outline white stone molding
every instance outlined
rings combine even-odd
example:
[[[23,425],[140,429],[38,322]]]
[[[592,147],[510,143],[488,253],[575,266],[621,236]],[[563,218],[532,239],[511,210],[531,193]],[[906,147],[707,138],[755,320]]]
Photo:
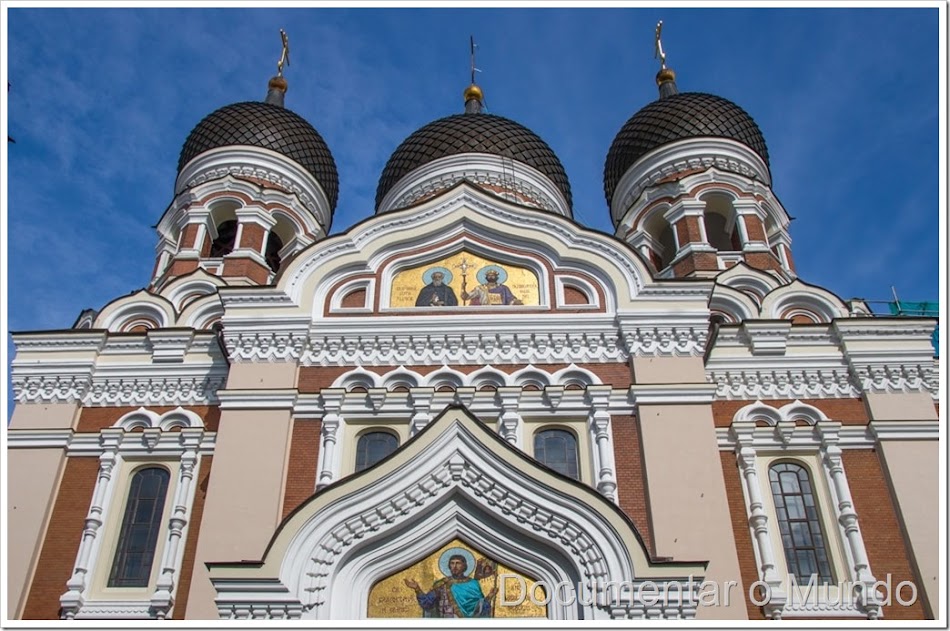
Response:
[[[411,390],[409,398],[411,402],[413,410],[413,414],[410,423],[410,435],[414,436],[427,426],[432,419],[431,410],[432,399],[434,394],[434,389],[430,388],[416,388]]]
[[[264,563],[211,565],[210,570],[221,618],[249,618],[254,608],[316,620],[358,619],[366,617],[366,597],[372,584],[428,555],[434,549],[460,536],[483,552],[552,585],[563,580],[597,586],[599,598],[589,605],[566,606],[555,602],[548,609],[548,617],[558,619],[629,617],[692,617],[695,613],[695,598],[703,565],[682,563],[650,564],[630,525],[613,506],[589,491],[515,454],[505,441],[486,435],[487,427],[456,409],[441,416],[397,454],[364,473],[318,493],[286,522],[269,545]],[[675,598],[652,611],[630,593],[624,598],[610,598],[607,581],[653,581]],[[563,485],[570,485],[575,492],[565,493]]]
[[[294,161],[279,153],[268,149],[246,146],[229,146],[209,150],[191,160],[181,171],[176,179],[175,190],[177,196],[189,189],[194,189],[181,203],[186,203],[200,195],[204,196],[213,191],[198,186],[216,181],[227,190],[234,188],[251,188],[250,195],[267,203],[270,197],[292,209],[306,209],[307,213],[316,219],[323,235],[328,231],[332,220],[332,213],[327,196],[315,177]],[[293,195],[282,193],[237,180],[241,177],[250,177],[276,184]],[[160,222],[158,227],[161,233],[165,220],[169,220],[181,210],[173,203]]]
[[[770,319],[780,319],[784,317],[786,310],[799,309],[814,314],[820,323],[827,323],[838,318],[849,318],[849,311],[846,305],[836,296],[827,290],[806,284],[797,279],[792,282],[774,289],[763,299],[759,317]]]
[[[730,323],[735,324],[758,317],[759,305],[749,293],[740,289],[717,284],[710,298],[709,307],[711,311],[719,311],[723,313],[730,319]]]
[[[316,489],[319,489],[339,479],[341,467],[341,454],[336,453],[342,449],[338,444],[338,439],[342,432],[343,415],[339,412],[346,392],[338,389],[323,389],[320,394],[323,411],[323,416],[321,422],[321,443],[318,456]]]
[[[225,282],[221,278],[200,269],[191,274],[181,277],[175,277],[159,291],[171,303],[176,311],[181,314],[186,305],[186,300],[189,304],[199,295],[210,295],[216,293],[219,287],[224,286]]]
[[[529,323],[522,321],[515,331],[495,326],[493,318],[483,318],[480,324],[470,323],[467,332],[446,332],[429,321],[426,329],[396,334],[386,334],[379,330],[379,320],[375,319],[376,332],[330,333],[315,329],[308,338],[302,334],[251,333],[232,336],[225,334],[231,356],[235,361],[297,359],[305,366],[444,364],[467,365],[482,365],[572,363],[625,363],[630,355],[615,331],[601,327],[563,331],[538,330],[536,319]],[[661,355],[665,350],[702,353],[696,347],[700,335],[681,339],[681,333],[670,328],[655,327],[650,331],[638,329],[631,334],[630,341],[639,349]],[[475,328],[485,328],[485,333]]]
[[[99,456],[100,467],[71,577],[66,583],[67,590],[60,598],[62,617],[66,619],[105,618],[167,618],[173,606],[184,550],[181,541],[186,537],[194,496],[194,481],[200,455],[213,453],[215,434],[205,432],[203,422],[195,413],[181,408],[160,414],[144,407],[122,417],[111,427],[100,430],[97,434],[73,434],[63,437],[68,456]],[[171,502],[171,517],[160,535],[164,537],[162,558],[154,561],[159,566],[159,577],[155,591],[142,600],[105,600],[91,592],[90,578],[98,564],[110,562],[101,544],[100,528],[112,511],[123,511],[126,498],[117,496],[115,473],[117,465],[128,459],[146,462],[150,459],[158,462],[179,461],[178,477],[166,500]],[[25,447],[37,439],[25,436],[14,441],[16,447]]]
[[[756,320],[752,321],[743,321],[740,325],[740,334],[744,334],[749,341],[753,356],[766,355],[782,356],[786,354],[788,339],[791,328],[791,322],[786,320]]]
[[[180,365],[173,371],[171,365],[159,370],[151,367],[121,366],[108,368],[88,366],[82,367],[52,363],[31,367],[14,362],[12,380],[15,400],[19,404],[78,403],[88,407],[139,405],[152,406],[180,406],[213,405],[218,402],[218,391],[226,383],[227,365]]]
[[[236,330],[232,327],[224,326],[223,337],[230,361],[239,362],[257,361],[274,362],[300,361],[308,342],[306,330],[302,331],[297,328],[285,330],[275,330],[262,326],[259,331],[247,330]]]
[[[646,357],[665,357],[700,356],[704,354],[708,331],[708,311],[704,311],[702,315],[663,314],[639,313],[635,315],[618,314],[617,321],[623,345],[629,356]]]
[[[176,319],[175,311],[171,302],[161,295],[151,293],[146,290],[141,290],[133,294],[116,299],[104,307],[97,315],[94,326],[114,332],[126,331],[134,325],[138,323],[146,324],[149,328],[160,328],[173,326]]]
[[[755,314],[757,318],[762,299],[774,290],[780,287],[785,282],[777,278],[773,273],[751,267],[742,262],[733,266],[716,276],[716,289],[722,286],[738,289],[750,295],[757,304]]]
[[[515,386],[501,386],[497,391],[501,411],[497,423],[497,433],[510,444],[519,448],[524,449],[523,435],[523,420],[518,411],[518,404],[523,391],[521,387]]]
[[[595,489],[613,502],[618,502],[617,489],[617,479],[615,470],[614,447],[611,418],[609,408],[611,389],[609,385],[589,386],[586,391],[591,410],[588,415],[588,427],[593,458],[593,469],[595,473]]]
[[[375,278],[362,278],[349,281],[340,286],[333,294],[330,301],[330,313],[342,312],[347,313],[371,313],[373,309],[373,298],[376,292],[376,283]],[[343,307],[342,302],[345,297],[351,293],[361,289],[365,291],[365,297],[364,304],[359,307]]]
[[[404,208],[439,191],[450,188],[462,180],[503,189],[513,194],[509,201],[535,206],[571,218],[572,214],[571,208],[560,189],[546,176],[536,169],[522,162],[493,154],[466,153],[446,156],[420,166],[404,176],[389,190],[379,205],[377,213]],[[500,196],[504,193],[492,191]]]
[[[496,388],[514,386],[520,389],[529,386],[540,390],[555,385],[584,387],[601,383],[597,375],[586,369],[572,363],[552,373],[530,364],[509,374],[495,367],[488,365],[466,374],[445,366],[425,375],[415,371],[411,366],[399,366],[381,375],[358,366],[336,378],[331,387],[350,391],[355,388],[392,390],[397,387],[404,387],[413,390],[422,387],[429,387],[435,389],[446,385],[454,389],[471,386],[477,389],[487,385]]]
[[[728,439],[719,447],[730,446],[736,451],[759,578],[770,587],[771,598],[764,608],[766,615],[775,619],[817,616],[861,616],[876,620],[881,614],[881,598],[872,585],[876,580],[871,571],[841,458],[840,436],[842,432],[842,423],[830,420],[817,408],[796,400],[777,409],[758,400],[737,411],[728,432]],[[856,586],[854,591],[833,597],[819,589],[815,601],[802,599],[799,591],[779,574],[773,550],[777,549],[778,533],[770,524],[765,504],[771,493],[768,481],[759,478],[757,459],[766,456],[782,455],[790,452],[791,456],[807,453],[815,454],[821,461],[821,475],[831,497],[832,507],[820,506],[821,512],[832,511],[838,527],[836,538],[826,532],[828,546],[840,542],[844,550],[848,577],[839,577],[839,583],[848,582]]]
[[[937,323],[935,318],[852,318],[834,320],[833,330],[843,350],[852,378],[864,392],[881,394],[927,392],[937,401],[939,396],[939,368],[933,358],[934,350],[930,338]]]
[[[67,590],[60,598],[61,608],[61,618],[74,619],[84,603],[93,561],[92,552],[100,528],[104,522],[104,514],[107,504],[107,496],[111,490],[112,474],[116,464],[118,448],[122,437],[122,430],[102,430],[100,433],[103,450],[99,458],[100,466],[90,508],[87,514],[78,552],[72,573],[66,584]]]
[[[555,284],[555,306],[559,309],[588,309],[595,310],[600,308],[600,298],[596,289],[591,283],[584,279],[577,276],[559,274],[554,276]],[[565,288],[571,288],[580,292],[587,298],[587,304],[567,304],[565,297]]]
[[[768,167],[759,155],[740,142],[724,138],[689,138],[665,144],[640,157],[626,172],[617,184],[610,205],[614,222],[619,224],[630,207],[642,207],[643,193],[663,180],[677,174],[698,169],[718,171],[715,181],[746,180],[746,184],[741,188],[746,189],[756,184],[756,188],[768,190],[771,185]],[[696,180],[708,179],[688,175],[675,183],[684,189],[694,188]]]
[[[179,471],[173,497],[172,512],[168,525],[167,538],[164,546],[156,588],[150,599],[150,609],[159,620],[167,618],[172,607],[184,550],[183,542],[190,517],[191,508],[193,504],[194,490],[193,484],[198,462],[198,449],[202,437],[200,431],[183,430],[182,439],[183,452],[181,456]]]

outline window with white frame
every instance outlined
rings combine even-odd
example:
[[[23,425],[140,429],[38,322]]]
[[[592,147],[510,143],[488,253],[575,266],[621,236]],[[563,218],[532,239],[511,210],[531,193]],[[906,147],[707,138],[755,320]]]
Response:
[[[876,580],[872,574],[842,462],[840,440],[841,423],[828,419],[818,408],[796,401],[778,409],[759,402],[747,406],[738,411],[729,430],[729,440],[736,451],[760,585],[768,595],[759,604],[769,617],[880,617],[880,599],[873,586]]]

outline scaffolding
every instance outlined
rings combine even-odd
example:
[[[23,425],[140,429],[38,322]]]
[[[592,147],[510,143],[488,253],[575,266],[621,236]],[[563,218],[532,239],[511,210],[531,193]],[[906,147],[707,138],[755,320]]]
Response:
[[[872,315],[882,317],[927,317],[939,319],[940,312],[939,301],[906,301],[899,298],[895,287],[891,286],[893,300],[863,300],[866,305],[886,305],[886,312],[876,312],[872,306]],[[935,356],[939,356],[939,324],[933,331],[932,340]]]

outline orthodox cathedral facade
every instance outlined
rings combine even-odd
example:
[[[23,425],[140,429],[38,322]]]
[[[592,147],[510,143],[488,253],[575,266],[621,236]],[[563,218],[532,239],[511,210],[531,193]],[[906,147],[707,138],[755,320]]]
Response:
[[[937,370],[931,344],[934,319],[874,317],[862,301],[847,301],[796,276],[787,211],[773,193],[767,144],[754,120],[736,104],[712,94],[680,92],[665,62],[656,78],[660,94],[623,124],[605,157],[604,190],[616,233],[595,232],[573,220],[571,187],[559,159],[541,138],[515,121],[484,112],[478,85],[464,90],[464,111],[426,124],[395,149],[378,181],[375,216],[328,237],[339,191],[331,150],[311,124],[285,107],[283,72],[271,79],[265,101],[228,104],[197,123],[181,150],[174,197],[159,222],[154,274],[147,288],[82,314],[68,330],[16,333],[12,378],[17,403],[8,431],[8,617],[24,619],[345,619],[409,617],[545,617],[555,619],[933,618],[939,614]]]

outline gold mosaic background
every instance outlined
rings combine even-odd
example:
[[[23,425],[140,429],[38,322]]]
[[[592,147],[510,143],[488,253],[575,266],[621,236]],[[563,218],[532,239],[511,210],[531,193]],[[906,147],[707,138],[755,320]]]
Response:
[[[470,291],[480,283],[476,279],[477,271],[488,265],[497,265],[505,270],[508,276],[504,283],[523,304],[535,306],[539,305],[539,282],[537,276],[528,269],[501,263],[466,252],[462,252],[437,261],[432,261],[420,266],[404,270],[396,274],[392,282],[390,308],[415,307],[416,300],[422,287],[426,285],[423,281],[423,274],[432,267],[445,267],[453,273],[452,281],[448,284],[454,291],[459,303],[458,309],[467,306],[461,297],[462,287],[462,270],[458,267],[464,259],[468,264],[466,290]],[[418,307],[422,309],[432,309],[438,307]]]
[[[436,580],[444,577],[438,566],[440,556],[447,550],[454,547],[461,547],[471,552],[476,559],[487,556],[460,540],[456,540],[435,551],[425,559],[376,583],[370,591],[367,612],[369,618],[421,618],[423,612],[416,599],[414,590],[406,586],[403,581],[408,578],[417,581],[423,590],[428,591]],[[499,606],[502,597],[500,593],[495,597],[494,618],[546,618],[546,608],[535,604],[525,596],[523,604],[508,606]],[[534,589],[536,600],[544,601],[544,591],[539,587],[535,587],[532,579],[499,562],[497,566],[497,574],[514,574],[522,577],[530,589]],[[505,583],[506,599],[510,601],[518,599],[522,596],[519,581],[511,579]],[[496,583],[493,576],[480,580],[482,591],[486,595]],[[503,587],[499,581],[499,590]],[[475,568],[468,568],[471,573]]]

